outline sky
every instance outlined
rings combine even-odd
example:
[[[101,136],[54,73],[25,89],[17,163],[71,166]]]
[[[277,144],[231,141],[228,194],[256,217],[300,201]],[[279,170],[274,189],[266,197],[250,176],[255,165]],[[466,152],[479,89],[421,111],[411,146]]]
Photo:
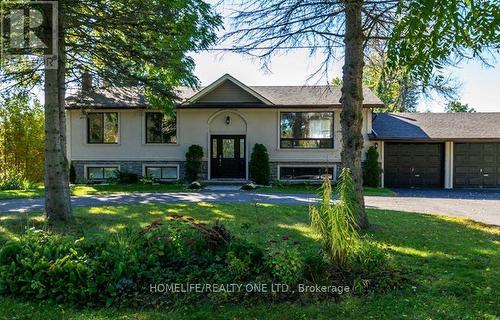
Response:
[[[269,71],[262,69],[258,60],[251,59],[246,56],[234,53],[218,53],[210,51],[194,55],[196,65],[195,74],[200,80],[202,85],[208,85],[226,73],[230,74],[247,85],[293,85],[326,84],[328,79],[324,78],[318,78],[308,81],[308,76],[315,71],[320,58],[310,58],[303,49],[273,58]],[[498,62],[492,67],[485,67],[475,60],[460,65],[446,68],[447,74],[452,75],[462,84],[459,90],[460,101],[467,104],[479,112],[500,112],[500,66]],[[438,99],[420,101],[418,111],[443,112],[446,101]],[[334,64],[329,78],[341,77],[341,62]]]
[[[314,72],[321,61],[321,56],[309,57],[307,49],[296,49],[291,52],[274,57],[271,61],[270,71],[262,69],[258,60],[251,59],[247,56],[231,52],[222,54],[220,52],[212,51],[195,54],[194,58],[196,63],[195,75],[200,79],[202,85],[208,85],[226,73],[230,74],[247,85],[291,85],[324,84],[335,77],[341,77],[342,61],[336,62],[331,68],[331,73],[328,77],[318,78],[308,81],[308,77]],[[446,67],[446,73],[456,78],[461,84],[458,100],[469,105],[479,112],[500,112],[500,55],[497,55],[495,64],[491,67],[485,67],[476,61],[469,61],[456,66]],[[417,111],[443,112],[446,101],[437,99],[421,100]],[[227,15],[229,11],[229,6],[222,2],[216,8],[223,15]],[[225,30],[230,29],[227,17],[225,23]],[[210,0],[214,4],[219,0]]]

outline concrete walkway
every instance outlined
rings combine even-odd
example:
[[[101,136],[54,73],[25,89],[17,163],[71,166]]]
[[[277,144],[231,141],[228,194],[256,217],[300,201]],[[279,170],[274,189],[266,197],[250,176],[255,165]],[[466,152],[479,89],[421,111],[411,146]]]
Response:
[[[481,193],[476,193],[472,196],[452,191],[438,191],[446,193],[433,193],[433,191],[421,192],[397,190],[398,195],[389,197],[370,196],[364,197],[368,208],[402,211],[463,217],[487,224],[500,226],[500,194],[488,193],[481,197]],[[210,202],[245,203],[296,204],[308,205],[317,201],[314,194],[269,194],[237,191],[217,192],[209,192],[205,191],[198,193],[142,193],[99,195],[72,197],[72,206],[77,207],[158,203],[187,203]],[[44,201],[42,197],[33,199],[22,199],[0,200],[0,212],[11,213],[43,210]]]

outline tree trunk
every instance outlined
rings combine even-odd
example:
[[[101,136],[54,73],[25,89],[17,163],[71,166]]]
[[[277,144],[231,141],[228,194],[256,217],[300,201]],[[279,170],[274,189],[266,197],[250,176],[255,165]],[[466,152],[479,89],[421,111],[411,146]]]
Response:
[[[342,166],[351,170],[353,179],[355,184],[355,198],[357,206],[358,227],[363,228],[368,228],[368,219],[365,210],[364,203],[362,173],[361,155],[363,144],[362,126],[363,122],[362,108],[363,100],[362,84],[364,59],[363,49],[364,37],[362,29],[361,9],[363,4],[363,0],[347,0],[345,13],[346,15],[345,48],[345,60],[343,68],[342,105],[341,120],[343,149],[342,154]]]
[[[62,0],[59,4],[59,16],[58,21],[59,35],[58,46],[57,69],[49,69],[46,65],[45,74],[45,180],[45,212],[50,225],[62,221],[67,221],[72,218],[69,185],[68,162],[66,156],[66,132],[64,103],[65,89],[65,57],[63,15]]]

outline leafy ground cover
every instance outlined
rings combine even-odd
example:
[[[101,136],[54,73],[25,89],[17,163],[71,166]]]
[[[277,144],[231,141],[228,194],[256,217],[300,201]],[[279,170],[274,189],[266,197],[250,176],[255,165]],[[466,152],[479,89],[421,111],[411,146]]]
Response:
[[[312,304],[294,303],[212,306],[214,305],[188,306],[172,310],[89,309],[83,310],[61,305],[29,302],[3,297],[0,301],[0,319],[51,319],[58,318],[81,319],[253,319],[257,318],[276,319],[331,319],[332,315],[346,318],[403,319],[495,319],[499,317],[500,293],[497,285],[500,281],[500,232],[498,228],[481,225],[466,220],[393,211],[368,210],[372,226],[367,235],[389,252],[394,262],[404,268],[412,279],[411,284],[399,290],[360,297],[347,296],[339,301],[325,301]],[[309,220],[306,206],[222,204],[200,204],[143,205],[87,208],[75,208],[75,223],[71,226],[61,227],[66,233],[89,236],[105,233],[115,233],[128,227],[143,227],[155,220],[166,219],[167,214],[183,214],[208,223],[218,220],[224,223],[230,231],[256,244],[264,244],[270,238],[286,235],[298,239],[305,250],[318,250],[317,235],[309,228]],[[43,227],[43,219],[40,213],[19,215],[4,214],[0,216],[0,243],[19,236],[27,226]]]

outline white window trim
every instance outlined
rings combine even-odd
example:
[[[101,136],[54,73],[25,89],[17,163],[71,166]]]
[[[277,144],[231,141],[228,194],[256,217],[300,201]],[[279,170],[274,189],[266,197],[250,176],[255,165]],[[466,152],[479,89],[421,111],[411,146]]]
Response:
[[[113,147],[120,146],[121,144],[121,127],[122,129],[121,120],[121,112],[117,110],[92,110],[86,113],[84,118],[85,124],[83,125],[83,129],[84,145],[86,146],[109,147]],[[88,140],[88,135],[89,131],[88,124],[88,114],[91,113],[116,113],[118,118],[118,142],[116,143],[89,143]]]
[[[318,164],[301,164],[297,165],[291,164],[278,164],[277,167],[277,180],[289,182],[289,181],[296,182],[305,182],[310,181],[308,182],[315,181],[313,182],[320,181],[322,180],[299,179],[289,180],[282,180],[281,177],[281,168],[291,168],[289,167],[298,168],[310,168],[325,167],[329,167],[333,169],[333,177],[332,181],[337,181],[337,164],[333,164],[325,163],[324,165]]]
[[[142,112],[141,117],[141,136],[142,134],[141,142],[143,146],[179,146],[179,113],[177,109],[176,111],[176,142],[174,143],[147,143],[146,140],[146,113],[154,113],[163,112],[160,110],[146,110]]]
[[[282,151],[299,152],[303,151],[312,152],[320,152],[331,151],[337,149],[336,137],[336,133],[335,129],[336,127],[335,122],[336,116],[335,109],[331,108],[320,109],[314,108],[309,109],[282,109],[278,110],[277,125],[277,151]],[[333,126],[332,130],[333,138],[332,136],[333,142],[333,148],[281,148],[281,113],[289,113],[291,112],[306,112],[304,113],[313,112],[331,112],[333,115]]]
[[[109,168],[115,168],[119,171],[121,170],[119,164],[85,164],[84,167],[84,177],[87,181],[88,179],[88,168],[100,168],[104,167]],[[96,179],[99,180],[100,182],[100,179]]]
[[[166,181],[164,182],[171,181],[179,181],[180,179],[180,168],[179,164],[171,164],[159,163],[161,164],[153,163],[143,163],[142,166],[142,175],[143,177],[146,176],[146,167],[163,168],[168,167],[172,167],[176,168],[177,172],[177,178],[175,179],[161,179],[161,181]]]

